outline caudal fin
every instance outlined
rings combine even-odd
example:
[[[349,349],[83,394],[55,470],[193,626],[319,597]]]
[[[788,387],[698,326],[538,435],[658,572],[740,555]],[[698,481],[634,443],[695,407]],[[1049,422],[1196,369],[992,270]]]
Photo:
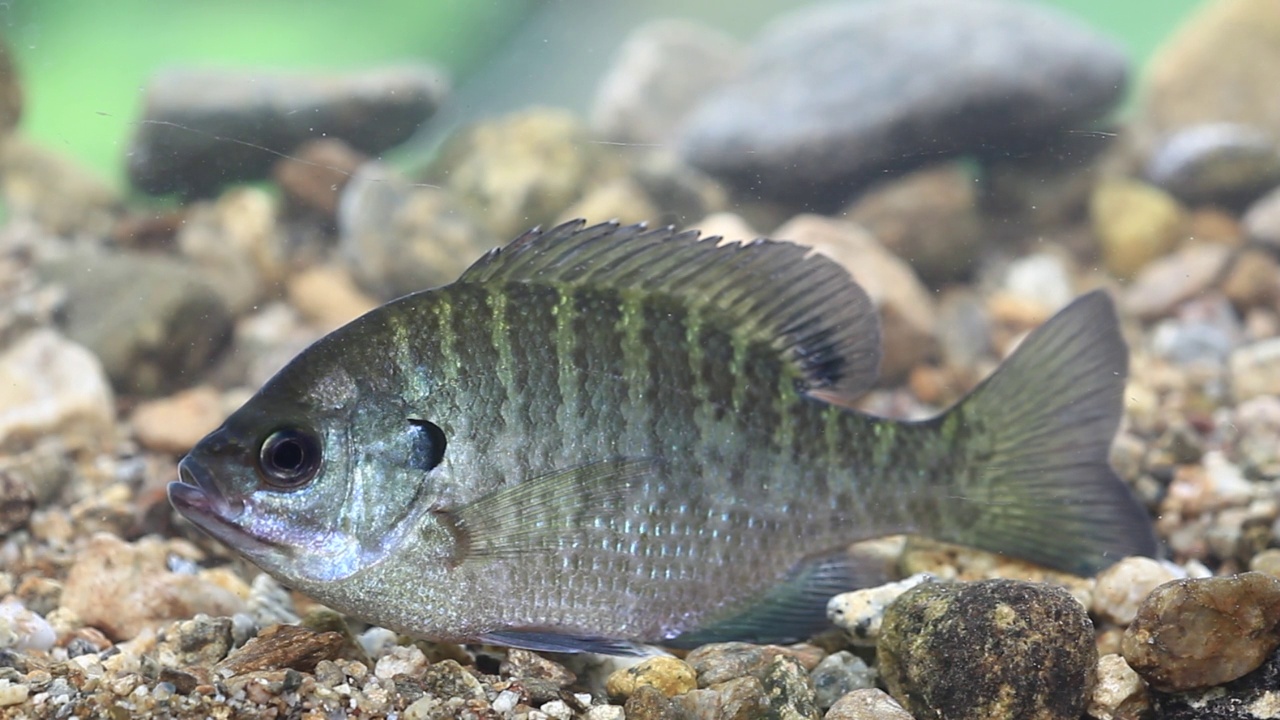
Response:
[[[1030,334],[993,375],[937,422],[962,424],[970,438],[968,472],[960,473],[955,502],[966,503],[954,516],[966,519],[945,530],[945,539],[1023,558],[1065,571],[1090,575],[1128,555],[1154,556],[1158,549],[1150,516],[1109,465],[1109,450],[1121,418],[1129,352],[1120,332],[1113,302],[1101,290],[1081,297]]]

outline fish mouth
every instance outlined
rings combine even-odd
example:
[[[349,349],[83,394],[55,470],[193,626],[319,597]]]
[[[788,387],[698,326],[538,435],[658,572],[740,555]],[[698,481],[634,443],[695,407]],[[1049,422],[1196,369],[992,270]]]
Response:
[[[243,511],[243,507],[233,507],[218,487],[211,473],[200,463],[188,455],[179,464],[179,480],[168,484],[167,490],[170,503],[183,515],[203,526],[209,520],[220,520],[226,522],[238,516]]]

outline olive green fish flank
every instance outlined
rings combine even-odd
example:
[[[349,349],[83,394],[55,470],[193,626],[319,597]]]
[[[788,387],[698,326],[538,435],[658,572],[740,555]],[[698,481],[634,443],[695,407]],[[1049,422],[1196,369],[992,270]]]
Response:
[[[1099,291],[1080,297],[1026,337],[996,371],[958,404],[930,420],[906,422],[857,412],[858,395],[873,387],[882,350],[876,309],[845,268],[810,250],[784,241],[723,242],[672,229],[574,223],[528,233],[477,260],[454,284],[400,298],[329,334],[301,353],[184,458],[169,498],[181,514],[285,584],[339,611],[410,636],[452,642],[488,642],[546,651],[629,652],[648,642],[684,646],[713,641],[798,642],[821,629],[829,596],[869,579],[845,549],[861,539],[909,533],[996,551],[1069,572],[1090,575],[1128,555],[1158,555],[1150,516],[1107,462],[1122,411],[1129,357],[1111,299]]]

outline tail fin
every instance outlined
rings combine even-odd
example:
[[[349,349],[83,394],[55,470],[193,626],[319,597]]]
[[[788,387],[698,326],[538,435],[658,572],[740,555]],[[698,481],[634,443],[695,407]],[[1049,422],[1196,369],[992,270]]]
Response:
[[[1158,548],[1150,516],[1109,465],[1109,449],[1121,419],[1129,353],[1120,332],[1113,302],[1100,290],[1079,298],[1033,332],[991,377],[936,422],[964,427],[969,438],[969,470],[956,479],[960,500],[968,505],[954,515],[965,520],[942,530],[948,540],[1016,556],[1073,573],[1090,575],[1128,555],[1156,556]]]

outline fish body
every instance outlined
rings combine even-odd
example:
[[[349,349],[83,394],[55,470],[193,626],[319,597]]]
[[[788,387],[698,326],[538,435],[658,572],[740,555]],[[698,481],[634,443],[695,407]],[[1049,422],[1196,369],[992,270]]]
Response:
[[[794,641],[822,628],[826,598],[858,584],[861,570],[844,549],[855,540],[912,532],[995,550],[1084,575],[1129,554],[1156,554],[1150,518],[1107,464],[1109,447],[1119,421],[1128,357],[1109,298],[1100,293],[1084,296],[1030,335],[998,371],[956,407],[929,421],[902,422],[860,414],[850,406],[874,381],[880,353],[878,318],[864,291],[834,262],[787,242],[722,243],[690,233],[577,223],[526,235],[481,259],[454,284],[395,300],[327,336],[297,357],[183,460],[169,497],[181,513],[285,583],[356,617],[423,638],[490,642],[542,650],[626,651],[638,643],[689,645],[718,640]]]

